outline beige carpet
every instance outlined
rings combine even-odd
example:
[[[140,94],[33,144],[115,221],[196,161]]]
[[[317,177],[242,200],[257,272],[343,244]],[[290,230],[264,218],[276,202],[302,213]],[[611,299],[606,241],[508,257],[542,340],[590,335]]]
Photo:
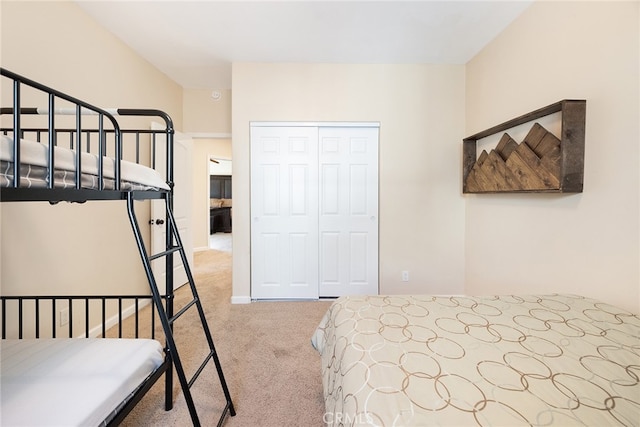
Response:
[[[233,427],[274,426],[323,426],[324,407],[319,356],[310,343],[311,335],[331,302],[323,301],[261,302],[242,305],[231,305],[231,253],[211,250],[195,253],[193,273],[237,414],[226,419],[225,426]],[[124,426],[184,426],[192,423],[176,376],[174,387],[174,408],[167,413],[164,409],[164,380],[157,383],[124,421]],[[194,373],[208,351],[206,340],[198,326],[197,315],[195,308],[178,320],[174,326],[176,342],[188,379]],[[213,363],[209,363],[192,388],[195,403],[202,425],[216,425],[224,405],[224,398]],[[186,285],[176,293],[176,306],[180,307],[190,296]]]

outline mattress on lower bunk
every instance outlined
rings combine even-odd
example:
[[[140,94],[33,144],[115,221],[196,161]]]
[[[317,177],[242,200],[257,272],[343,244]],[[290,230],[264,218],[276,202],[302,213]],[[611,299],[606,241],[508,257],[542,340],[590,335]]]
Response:
[[[598,301],[571,295],[487,297],[375,296],[341,297],[330,307],[312,338],[312,344],[321,354],[324,394],[326,410],[324,422],[332,426],[405,426],[534,425],[637,426],[640,421],[640,321],[639,316]]]
[[[96,426],[109,419],[119,407],[142,382],[163,363],[164,355],[162,346],[158,341],[149,339],[122,339],[81,338],[77,339],[52,339],[0,340],[0,426]]]
[[[48,146],[37,142],[22,139],[20,147],[21,165],[21,187],[46,187],[48,182]],[[121,160],[121,190],[125,191],[140,190],[169,190],[169,187],[158,172],[151,168],[135,163]],[[54,147],[55,163],[54,180],[56,188],[75,188],[75,176],[76,164],[75,151],[61,147]],[[0,187],[7,187],[12,185],[13,175],[13,139],[3,134],[0,138]],[[81,156],[82,188],[91,189],[98,189],[98,156],[83,152]],[[104,188],[108,190],[114,189],[114,159],[104,156],[103,165]]]

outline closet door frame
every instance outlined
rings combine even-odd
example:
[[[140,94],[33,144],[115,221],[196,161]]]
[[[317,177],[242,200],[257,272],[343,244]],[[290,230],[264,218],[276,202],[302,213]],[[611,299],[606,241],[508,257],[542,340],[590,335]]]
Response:
[[[378,294],[378,154],[379,122],[250,122],[251,182],[251,296],[252,300],[269,299],[315,299],[357,293]],[[322,160],[320,134],[322,130],[331,128],[345,129],[351,135],[359,128],[366,128],[368,134],[375,133],[375,147],[368,148],[374,150],[373,171],[365,173],[372,176],[367,181],[374,193],[368,197],[365,234],[361,226],[352,233],[341,229],[336,248],[343,254],[353,245],[369,242],[366,252],[366,263],[354,264],[356,268],[341,266],[335,269],[336,277],[332,287],[320,282],[328,276],[320,268],[326,268],[327,254],[323,239],[321,224],[332,223],[320,219],[322,206],[321,184],[322,174],[320,169],[327,162]],[[297,229],[297,237],[304,236],[297,245],[305,250],[303,263],[299,253],[296,269],[299,283],[291,283],[289,273],[295,268],[290,261],[295,253],[295,248],[284,242],[292,240],[287,234],[293,230],[276,230],[269,225],[274,218],[279,217],[285,229],[290,219],[293,224],[301,218],[292,216],[287,203],[278,202],[270,206],[270,213],[265,215],[264,203],[265,179],[271,179],[278,188],[278,192],[286,192],[292,184],[286,182],[293,167],[298,169],[305,160],[301,158],[291,161],[288,154],[278,154],[284,151],[283,141],[277,142],[278,148],[272,147],[273,153],[263,159],[257,151],[256,135],[261,135],[260,129],[264,129],[274,145],[279,130],[304,128],[315,129],[315,145],[308,150],[315,153],[315,157],[310,153],[307,158],[312,163],[305,169],[311,181],[305,183],[304,190],[309,210],[303,217],[310,227],[301,231]],[[348,161],[338,167],[344,169],[339,173],[342,185],[347,185],[353,169],[363,169],[358,165],[354,166]],[[339,209],[346,220],[350,222],[348,202]],[[302,263],[307,273],[304,281],[299,280]],[[353,150],[358,144],[343,141]],[[312,222],[316,226],[315,236],[311,235]],[[355,286],[339,286],[339,281]],[[345,199],[343,193],[340,198]]]

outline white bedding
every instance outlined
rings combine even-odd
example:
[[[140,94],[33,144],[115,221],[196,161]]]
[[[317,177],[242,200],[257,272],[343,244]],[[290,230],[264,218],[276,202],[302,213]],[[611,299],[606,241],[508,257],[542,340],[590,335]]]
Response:
[[[26,187],[46,187],[47,169],[48,147],[40,143],[23,139],[20,147],[22,185]],[[169,187],[158,172],[148,167],[123,160],[121,164],[121,170],[122,190],[163,189],[169,191]],[[54,147],[56,178],[55,176],[55,186],[61,188],[75,187],[75,152],[62,147]],[[10,186],[13,175],[13,139],[3,134],[0,138],[0,187]],[[82,163],[81,168],[83,173],[82,188],[98,188],[98,156],[83,152],[81,158]],[[113,158],[104,157],[103,164],[103,175],[105,179],[105,188],[113,189],[114,167],[114,162]]]
[[[58,339],[0,340],[0,426],[95,426],[101,424],[164,360],[163,348],[158,341],[147,339]]]
[[[573,295],[507,296],[492,297],[372,296],[341,297],[332,304],[312,338],[312,343],[321,355],[325,404],[324,422],[331,426],[640,426],[640,320],[637,315],[595,300]]]

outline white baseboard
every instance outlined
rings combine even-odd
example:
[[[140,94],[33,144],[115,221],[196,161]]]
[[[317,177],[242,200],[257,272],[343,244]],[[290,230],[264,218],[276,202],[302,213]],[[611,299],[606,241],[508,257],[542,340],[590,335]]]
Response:
[[[231,299],[231,304],[247,304],[251,303],[251,298],[248,296],[232,296]]]
[[[198,247],[193,249],[194,254],[196,252],[206,251],[210,249],[208,246],[204,246],[206,247]]]

